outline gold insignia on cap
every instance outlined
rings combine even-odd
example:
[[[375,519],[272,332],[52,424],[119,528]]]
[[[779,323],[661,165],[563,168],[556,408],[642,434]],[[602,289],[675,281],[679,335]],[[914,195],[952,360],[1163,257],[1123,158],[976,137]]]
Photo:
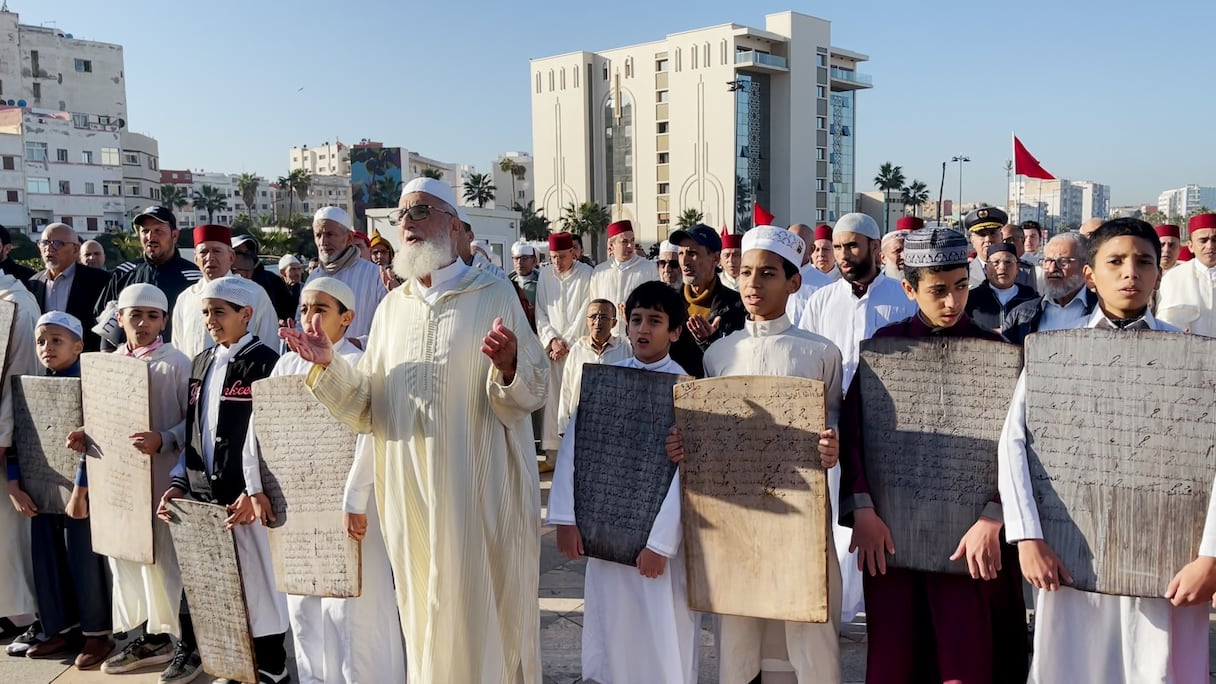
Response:
[[[988,211],[985,209],[981,209],[977,212],[977,216],[980,218],[987,218],[988,216]]]

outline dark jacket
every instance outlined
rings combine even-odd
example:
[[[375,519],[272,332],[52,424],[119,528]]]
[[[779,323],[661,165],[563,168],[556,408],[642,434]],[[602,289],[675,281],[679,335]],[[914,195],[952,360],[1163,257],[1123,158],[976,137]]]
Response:
[[[97,321],[94,309],[97,300],[109,282],[110,274],[104,270],[77,263],[73,274],[71,287],[68,294],[65,312],[79,319],[84,329],[84,352],[93,352],[100,350],[100,339],[91,329]],[[46,298],[47,292],[48,269],[35,274],[26,285],[35,297],[44,313],[48,311]]]
[[[1005,319],[1006,325],[1003,333],[1008,340],[1014,344],[1023,345],[1026,337],[1033,333],[1038,332],[1044,313],[1043,301],[1041,297],[1034,300],[1020,304],[1009,312]],[[1091,316],[1097,304],[1097,297],[1083,286],[1076,296],[1083,297],[1085,302],[1083,310],[1086,317]]]
[[[267,270],[263,264],[259,263],[255,266],[251,279],[262,287],[266,292],[276,312],[277,318],[282,321],[295,318],[299,299],[298,292],[294,297],[287,285],[280,276]]]
[[[192,361],[186,420],[186,476],[173,479],[172,484],[189,493],[196,500],[223,505],[232,504],[245,489],[242,454],[253,406],[252,383],[270,376],[279,356],[255,336],[252,341],[234,355],[228,364],[222,387],[213,454],[212,472],[207,472],[202,449],[200,424],[204,409],[204,382],[214,362],[215,346],[200,353]]]
[[[156,265],[143,258],[125,262],[119,265],[110,276],[109,282],[103,290],[94,307],[94,315],[101,315],[109,302],[116,301],[123,288],[130,284],[143,283],[153,284],[163,291],[166,296],[169,309],[165,324],[165,328],[161,335],[164,342],[171,342],[171,328],[172,314],[176,300],[183,291],[202,278],[202,273],[195,264],[178,256],[175,256],[164,264]]]
[[[1002,305],[990,283],[986,281],[980,285],[971,289],[965,312],[978,327],[995,332],[1002,332],[1006,326],[1006,319],[1010,311],[1022,303],[1035,300],[1037,296],[1033,289],[1015,283],[1015,293],[1012,299],[1006,304]]]
[[[699,342],[693,337],[687,326],[682,329],[681,337],[672,347],[670,353],[672,359],[678,363],[692,376],[698,378],[704,378],[703,357],[704,351],[715,341],[743,328],[746,317],[740,294],[722,284],[720,279],[715,275],[715,283],[710,302],[710,312],[706,319],[712,324],[715,319],[720,318],[718,331],[706,340]],[[687,298],[687,285],[682,290]]]
[[[0,263],[0,269],[5,274],[11,275],[29,288],[29,280],[38,272],[33,269],[16,262],[10,256]]]

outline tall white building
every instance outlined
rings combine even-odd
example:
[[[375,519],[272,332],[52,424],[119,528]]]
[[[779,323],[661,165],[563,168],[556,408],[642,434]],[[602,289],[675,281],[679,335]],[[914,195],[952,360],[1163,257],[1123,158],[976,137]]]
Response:
[[[189,198],[203,190],[203,186],[209,186],[219,191],[225,198],[225,208],[215,211],[211,222],[223,225],[231,225],[239,215],[249,213],[238,187],[239,174],[232,174],[183,170],[161,170],[161,184],[174,185],[184,190]],[[260,182],[255,194],[253,209],[255,220],[264,215],[274,215],[275,202],[279,192],[268,180],[259,177]],[[183,230],[209,221],[207,213],[196,209],[192,204],[172,208]]]
[[[1201,208],[1209,210],[1216,210],[1216,187],[1208,187],[1192,184],[1181,188],[1165,191],[1159,195],[1157,206],[1158,211],[1169,218],[1185,218],[1200,211]]]
[[[1045,180],[1018,178],[1010,181],[1010,196],[1015,207],[1011,217],[1014,222],[1019,223],[1029,220],[1037,221],[1050,230],[1057,225],[1065,224],[1076,226],[1092,218],[1108,218],[1110,214],[1110,186],[1089,181],[1072,181],[1065,179]]]
[[[532,156],[525,152],[508,152],[501,155],[493,162],[491,170],[496,191],[493,207],[510,209],[516,204],[526,206],[535,199],[533,191],[533,181],[534,165]],[[504,160],[511,160],[521,170],[514,174],[503,171],[501,166]]]
[[[292,147],[290,153],[289,170],[305,169],[313,176],[350,176],[350,153],[349,146],[339,141],[333,143],[325,142],[321,146],[313,147],[306,146]]]
[[[666,238],[682,210],[696,209],[708,225],[745,229],[750,227],[755,202],[775,214],[778,224],[830,221],[854,209],[855,91],[871,87],[869,77],[856,71],[867,56],[831,46],[830,21],[792,12],[767,15],[764,28],[727,24],[673,34],[653,42],[597,52],[578,52],[531,61],[534,184],[537,209],[556,221],[566,206],[590,200],[609,206],[614,219],[629,218],[645,243]]]
[[[119,133],[122,152],[123,194],[126,218],[132,218],[145,207],[160,202],[160,175],[158,141],[150,136],[123,130]]]

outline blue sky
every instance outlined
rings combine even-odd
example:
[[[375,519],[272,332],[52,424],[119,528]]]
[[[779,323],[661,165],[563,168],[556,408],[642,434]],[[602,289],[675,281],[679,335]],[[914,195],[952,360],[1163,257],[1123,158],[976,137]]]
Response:
[[[582,49],[597,50],[653,40],[669,33],[728,22],[762,27],[764,14],[792,9],[832,20],[833,44],[871,56],[864,68],[876,85],[858,100],[858,187],[868,189],[880,163],[890,160],[937,191],[942,161],[960,153],[971,157],[964,176],[964,201],[1005,202],[1005,170],[1013,130],[1051,173],[1074,180],[1090,179],[1112,185],[1112,204],[1154,203],[1160,190],[1192,183],[1215,185],[1216,70],[1211,52],[1216,1],[1197,0],[1148,3],[1123,0],[1023,0],[1014,4],[941,0],[923,3],[858,1],[828,3],[702,0],[694,3],[617,0],[610,2],[409,2],[245,0],[182,1],[8,0],[26,24],[49,23],[77,37],[124,44],[131,129],[158,137],[163,167],[283,175],[290,146],[368,137],[447,161],[470,163],[485,171],[499,152],[530,149],[529,59]],[[946,198],[958,197],[958,165],[951,164],[946,176]]]

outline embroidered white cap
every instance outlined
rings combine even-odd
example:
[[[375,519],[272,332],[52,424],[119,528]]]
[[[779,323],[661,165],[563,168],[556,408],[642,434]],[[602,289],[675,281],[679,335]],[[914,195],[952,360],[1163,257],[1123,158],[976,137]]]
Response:
[[[330,277],[320,277],[309,280],[302,289],[301,293],[313,291],[321,292],[331,296],[349,310],[356,311],[356,298],[352,289],[340,280]]]
[[[70,332],[75,335],[77,339],[82,339],[83,335],[83,330],[81,322],[76,317],[61,311],[51,311],[42,315],[37,321],[36,328],[48,325],[55,325],[66,329]]]
[[[802,264],[802,256],[806,249],[805,241],[798,235],[786,229],[768,225],[755,226],[742,235],[742,255],[754,250],[763,250],[773,252],[797,267]]]

